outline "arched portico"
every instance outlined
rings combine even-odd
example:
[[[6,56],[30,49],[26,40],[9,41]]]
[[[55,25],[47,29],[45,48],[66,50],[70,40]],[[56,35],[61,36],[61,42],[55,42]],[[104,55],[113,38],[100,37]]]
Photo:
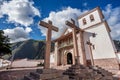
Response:
[[[73,64],[72,53],[68,52],[70,53],[67,53],[67,64]]]
[[[74,64],[74,56],[71,51],[68,51],[64,53],[64,55],[63,64],[66,65]]]

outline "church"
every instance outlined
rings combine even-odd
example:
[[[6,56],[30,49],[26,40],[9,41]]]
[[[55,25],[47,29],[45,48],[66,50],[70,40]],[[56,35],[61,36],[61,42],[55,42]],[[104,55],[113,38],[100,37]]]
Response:
[[[111,31],[110,28],[105,20],[101,10],[99,7],[97,7],[92,10],[88,11],[88,12],[83,14],[78,17],[78,22],[79,26],[77,27],[80,27],[76,30],[77,42],[79,58],[79,62],[84,65],[87,66],[92,66],[96,65],[105,69],[119,69],[119,63],[116,54],[117,51],[114,44],[110,34]],[[64,33],[58,38],[54,40],[55,44],[55,49],[51,54],[50,59],[50,63],[55,65],[58,66],[64,65],[62,66],[68,65],[75,64],[75,57],[76,55],[74,54],[73,45],[74,45],[73,42],[72,29],[68,28],[70,29],[66,29]]]

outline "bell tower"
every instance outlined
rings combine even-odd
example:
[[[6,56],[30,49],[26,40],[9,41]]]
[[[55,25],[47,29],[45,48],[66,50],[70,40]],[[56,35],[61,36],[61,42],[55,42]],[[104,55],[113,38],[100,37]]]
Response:
[[[102,22],[104,18],[104,17],[99,7],[96,7],[96,8],[84,14],[79,17],[78,18],[79,27],[82,29],[85,29],[89,27]]]
[[[103,15],[102,12],[99,7],[96,7],[96,8],[82,15],[78,18],[79,27],[83,30],[83,38],[85,49],[86,58],[87,62],[86,60],[87,63],[90,62],[93,64],[91,65],[97,65],[105,69],[119,69],[118,60],[117,62],[115,51],[116,53],[116,49],[110,34],[111,31],[108,24],[107,25],[107,21],[105,20]]]

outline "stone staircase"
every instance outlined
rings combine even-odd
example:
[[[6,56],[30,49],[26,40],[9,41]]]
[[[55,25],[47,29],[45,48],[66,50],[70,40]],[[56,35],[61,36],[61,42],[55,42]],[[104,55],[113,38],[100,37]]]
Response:
[[[29,75],[25,76],[24,77],[22,80],[69,80],[69,77],[67,75],[63,75],[63,71],[62,70],[50,69],[37,69],[36,72],[31,72]]]
[[[68,69],[62,74],[67,75],[68,75],[70,80],[120,80],[116,78],[115,78],[111,75],[114,75],[112,73],[107,71],[108,70],[103,69],[100,67],[96,66],[92,66],[86,67],[82,65],[72,65],[72,66],[68,68],[70,69]]]
[[[81,65],[74,65],[70,66],[68,69],[64,70],[50,69],[37,69],[36,72],[32,72],[28,75],[24,76],[24,78],[20,80],[119,80],[119,79],[112,76],[114,75],[110,72],[98,66],[88,66],[88,67]]]

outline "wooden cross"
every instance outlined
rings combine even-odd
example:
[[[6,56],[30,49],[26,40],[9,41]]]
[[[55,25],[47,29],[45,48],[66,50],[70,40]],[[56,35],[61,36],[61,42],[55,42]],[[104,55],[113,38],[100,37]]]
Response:
[[[76,33],[76,29],[79,28],[75,25],[75,21],[72,19],[71,18],[72,23],[68,21],[66,21],[66,25],[70,26],[72,29],[73,41],[74,46],[73,44],[74,49],[75,59],[75,64],[80,64],[80,62],[78,50],[77,40]]]
[[[52,30],[56,31],[57,32],[58,32],[58,28],[52,25],[52,21],[48,21],[48,23],[44,22],[45,21],[40,21],[39,25],[44,26],[42,27],[48,28],[46,39],[46,50],[44,63],[44,67],[45,69],[50,68],[50,54],[51,46],[51,42]]]
[[[94,65],[94,61],[92,51],[91,46],[93,46],[93,44],[89,41],[88,41],[85,43],[89,46],[90,52],[91,64]]]

